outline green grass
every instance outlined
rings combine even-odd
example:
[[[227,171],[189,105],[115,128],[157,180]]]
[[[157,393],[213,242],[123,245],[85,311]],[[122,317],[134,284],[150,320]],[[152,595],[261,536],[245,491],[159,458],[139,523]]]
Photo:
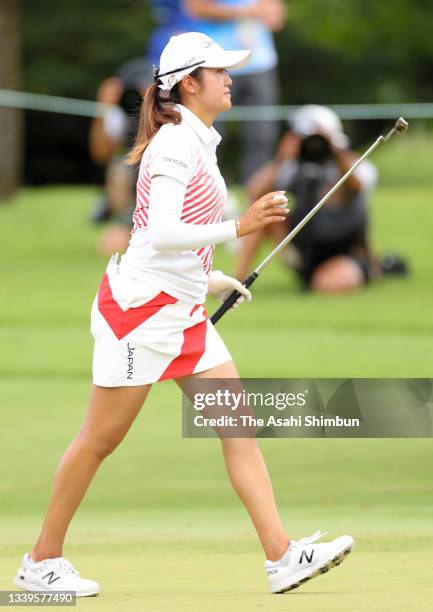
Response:
[[[103,596],[78,602],[86,610],[164,611],[339,610],[346,611],[431,610],[431,563],[433,556],[433,489],[431,475],[432,440],[293,439],[261,441],[285,524],[295,539],[322,528],[334,536],[348,531],[358,540],[355,551],[341,567],[285,597],[268,596],[260,548],[250,522],[226,479],[218,441],[181,439],[180,396],[172,382],[157,384],[124,443],[103,465],[71,526],[64,554],[87,576],[101,581]],[[59,456],[76,432],[84,416],[90,379],[91,339],[88,329],[89,308],[106,262],[95,254],[96,230],[87,224],[86,216],[94,191],[86,188],[23,189],[14,201],[0,209],[1,240],[3,246],[0,321],[0,407],[0,589],[9,589],[21,555],[30,548],[38,532]],[[431,240],[433,185],[421,180],[411,184],[404,164],[395,161],[401,153],[390,150],[399,184],[387,180],[374,197],[374,241],[379,249],[393,248],[411,258],[412,274],[409,278],[383,281],[351,296],[321,297],[299,293],[293,280],[276,261],[255,285],[253,303],[227,315],[218,326],[243,376],[278,377],[433,376],[431,303],[433,268]],[[220,248],[215,267],[230,271],[230,257]],[[382,168],[392,168],[386,156],[377,158]]]

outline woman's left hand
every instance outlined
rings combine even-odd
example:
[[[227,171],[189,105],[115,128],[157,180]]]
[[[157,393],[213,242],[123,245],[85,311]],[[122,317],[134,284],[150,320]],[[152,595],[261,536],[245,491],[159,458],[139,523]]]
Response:
[[[209,276],[208,285],[208,292],[222,302],[235,290],[242,294],[234,304],[233,308],[237,307],[246,300],[249,303],[252,299],[252,293],[239,281],[232,277],[224,275],[222,271],[212,271]]]

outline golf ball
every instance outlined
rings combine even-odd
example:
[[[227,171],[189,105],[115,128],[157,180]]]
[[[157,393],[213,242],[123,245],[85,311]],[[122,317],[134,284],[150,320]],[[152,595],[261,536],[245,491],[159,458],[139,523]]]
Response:
[[[281,202],[282,203],[277,205],[283,208],[287,207],[288,199],[284,194],[285,193],[280,193],[282,194],[277,194],[273,196],[272,200]]]

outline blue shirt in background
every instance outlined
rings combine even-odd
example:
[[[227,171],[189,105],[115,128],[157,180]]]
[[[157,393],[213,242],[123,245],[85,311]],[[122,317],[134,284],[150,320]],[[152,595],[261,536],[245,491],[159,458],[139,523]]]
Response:
[[[155,28],[148,43],[147,54],[150,62],[158,67],[160,56],[165,46],[168,42],[171,36],[190,31],[196,31],[196,20],[190,18],[185,11],[181,0],[149,0],[153,18],[158,25]]]
[[[148,54],[151,62],[158,65],[161,52],[172,35],[190,31],[197,31],[206,34],[212,38],[222,47],[227,50],[252,49],[252,56],[250,62],[242,68],[236,71],[236,75],[260,73],[274,68],[278,61],[272,34],[264,24],[258,20],[252,19],[225,21],[211,21],[192,17],[188,15],[181,0],[152,0],[151,2],[154,12],[153,16],[160,24],[154,31],[149,43]],[[251,0],[221,0],[219,4],[238,6],[246,6],[252,4]]]

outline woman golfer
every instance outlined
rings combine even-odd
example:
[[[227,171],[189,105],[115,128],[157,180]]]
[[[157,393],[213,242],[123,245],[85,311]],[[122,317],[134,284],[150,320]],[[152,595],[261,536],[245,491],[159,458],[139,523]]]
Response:
[[[65,452],[56,473],[53,492],[40,535],[31,552],[25,555],[14,581],[15,585],[29,591],[75,590],[78,596],[97,595],[101,589],[96,581],[81,578],[71,563],[62,556],[63,543],[70,522],[100,464],[121,442],[140,410],[153,383],[172,378],[184,389],[192,377],[237,379],[239,375],[226,347],[209,320],[203,305],[207,291],[221,299],[236,289],[243,295],[240,299],[251,299],[250,293],[236,280],[211,270],[214,245],[261,229],[268,224],[286,219],[285,199],[280,192],[270,193],[257,200],[240,219],[220,222],[227,191],[217,165],[215,150],[221,138],[212,126],[217,115],[231,108],[229,69],[235,69],[249,60],[250,51],[225,51],[210,38],[199,33],[187,33],[172,37],[163,51],[155,81],[147,90],[142,107],[137,141],[130,155],[131,163],[140,163],[133,231],[129,247],[119,264],[116,257],[110,262],[93,305],[91,328],[95,341],[92,390],[87,414],[79,433]],[[298,541],[290,540],[278,515],[270,480],[255,438],[222,438],[221,443],[229,478],[251,517],[266,556],[265,565],[272,593],[287,591],[338,564],[351,549],[354,539],[343,535],[329,543],[315,543],[323,534],[319,532]]]

